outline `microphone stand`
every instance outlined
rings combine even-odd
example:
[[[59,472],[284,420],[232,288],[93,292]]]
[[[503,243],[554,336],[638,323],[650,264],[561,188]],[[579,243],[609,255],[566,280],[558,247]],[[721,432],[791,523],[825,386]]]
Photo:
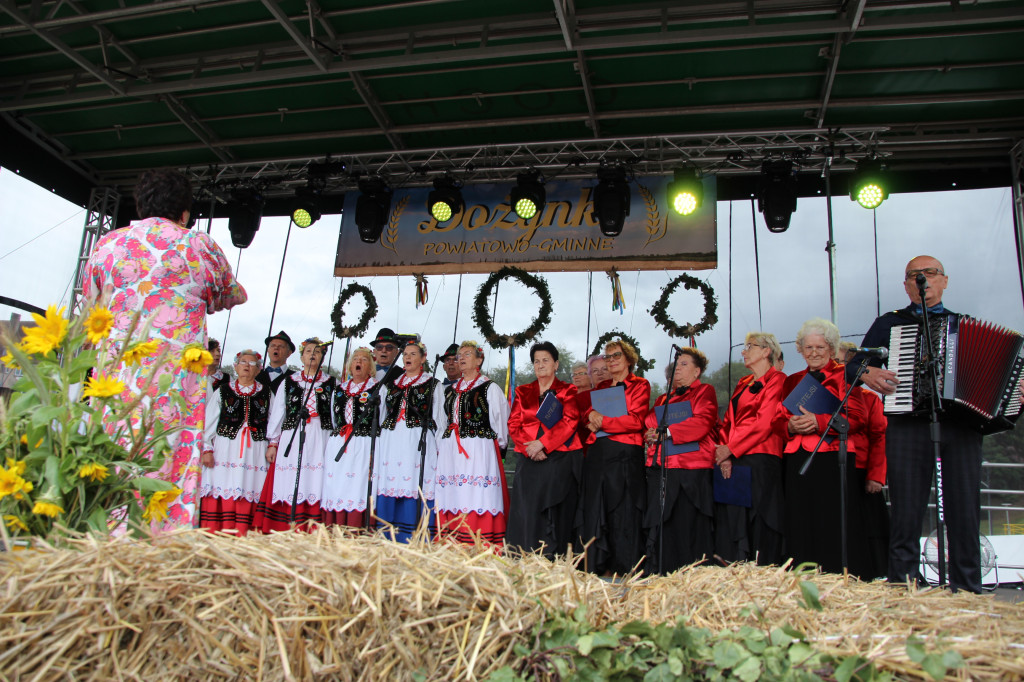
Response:
[[[419,493],[422,498],[422,505],[427,507],[427,501],[423,491],[423,487],[425,472],[426,446],[426,437],[430,420],[432,420],[434,392],[436,388],[436,374],[440,359],[440,355],[435,355],[435,363],[429,383],[430,388],[429,392],[428,415],[420,415],[422,425],[418,449],[420,453]],[[419,504],[417,507],[418,513],[417,528],[422,520],[422,508]],[[426,516],[429,520],[429,509]]]
[[[824,443],[830,429],[836,431],[839,435],[838,465],[839,469],[840,489],[841,560],[844,571],[848,571],[847,524],[847,471],[849,420],[841,414],[857,384],[857,380],[866,370],[867,363],[869,358],[865,357],[860,364],[852,381],[850,381],[845,394],[831,417],[812,452],[800,469],[800,475],[805,476],[816,454]]]
[[[919,273],[915,280],[919,292],[922,310],[923,338],[922,366],[920,370],[931,388],[929,404],[930,429],[929,431],[933,449],[936,499],[936,524],[938,584],[943,587],[946,583],[945,530],[941,448],[941,428],[939,420],[939,390],[937,364],[932,338],[929,313],[925,295],[927,287],[927,278],[923,273]]]
[[[397,375],[399,354],[395,358],[387,371],[378,384],[373,387],[377,392],[370,397],[371,417],[370,449],[367,480],[367,485],[365,527],[367,531],[371,530],[373,523],[373,515],[372,511],[373,475],[375,459],[375,447],[380,425],[379,405],[381,401],[380,388],[388,383],[389,379],[394,380],[393,374]],[[342,449],[347,448],[347,440]]]
[[[312,393],[323,362],[324,353],[322,350],[316,369],[313,374],[309,386],[306,390],[299,414],[299,442],[295,481],[289,515],[289,526],[294,527],[299,484],[306,434],[306,425],[309,419],[308,401]],[[294,430],[292,436],[283,455],[286,459],[289,455],[290,450],[295,438]]]
[[[657,569],[660,576],[663,572],[664,517],[667,492],[667,473],[665,465],[665,444],[668,426],[666,422],[668,414],[668,406],[672,396],[675,376],[676,367],[681,353],[675,353],[672,368],[672,372],[668,383],[665,404],[657,428],[658,440],[652,464],[660,466],[659,497],[658,542],[658,560]]]

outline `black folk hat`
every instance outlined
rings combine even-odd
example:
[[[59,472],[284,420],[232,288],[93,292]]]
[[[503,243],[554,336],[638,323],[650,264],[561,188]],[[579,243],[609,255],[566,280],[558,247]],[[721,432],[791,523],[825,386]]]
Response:
[[[376,337],[370,345],[375,346],[379,343],[390,343],[398,345],[398,338],[394,331],[389,328],[381,328],[377,333]]]
[[[284,341],[289,347],[293,354],[297,348],[285,331],[279,331],[276,335],[270,336],[265,339],[265,346],[269,346],[270,342],[275,339]]]
[[[457,355],[459,347],[457,343],[452,343],[446,350],[441,357],[442,360],[445,360],[449,358],[455,358]]]

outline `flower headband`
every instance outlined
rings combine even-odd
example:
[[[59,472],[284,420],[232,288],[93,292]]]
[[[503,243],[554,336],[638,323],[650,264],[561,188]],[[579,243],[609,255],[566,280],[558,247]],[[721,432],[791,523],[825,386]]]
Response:
[[[235,354],[234,364],[238,364],[241,360],[243,356],[255,356],[257,363],[262,363],[262,358],[261,354],[253,350],[249,349],[245,349]]]

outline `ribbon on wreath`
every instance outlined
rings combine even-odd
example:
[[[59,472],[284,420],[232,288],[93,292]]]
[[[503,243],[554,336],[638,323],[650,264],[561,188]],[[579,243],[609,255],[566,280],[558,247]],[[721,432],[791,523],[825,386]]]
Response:
[[[617,269],[613,268],[606,273],[611,281],[612,291],[612,311],[618,310],[620,315],[624,314],[625,304],[620,278]]]
[[[425,274],[415,274],[416,291],[416,308],[426,304],[429,298],[428,287],[428,283]]]
[[[513,405],[515,396],[515,353],[515,347],[510,345],[509,348],[509,362],[504,389],[510,407]]]

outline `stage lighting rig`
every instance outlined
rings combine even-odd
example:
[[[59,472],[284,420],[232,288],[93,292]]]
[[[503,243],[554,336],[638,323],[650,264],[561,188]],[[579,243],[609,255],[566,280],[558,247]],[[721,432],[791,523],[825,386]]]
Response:
[[[524,220],[531,220],[545,204],[546,192],[541,180],[539,171],[534,170],[518,174],[517,183],[510,192],[510,203],[517,216]]]
[[[625,218],[630,212],[630,192],[626,178],[625,169],[621,166],[602,166],[598,171],[598,184],[592,191],[592,200],[593,204],[592,215],[594,219],[599,225],[602,234],[613,237],[620,235],[622,230]]]
[[[864,208],[873,209],[878,207],[888,196],[884,166],[880,160],[872,158],[863,160],[857,164],[857,167],[851,179],[851,189],[850,194],[851,200],[857,201]]]
[[[461,191],[461,183],[456,182],[453,178],[447,176],[433,180],[434,190],[429,193],[427,205],[430,213],[438,223],[444,223],[450,220],[456,215],[462,212],[464,206],[464,202]]]
[[[361,193],[356,202],[355,220],[360,238],[365,243],[374,243],[379,240],[390,211],[393,191],[381,177],[374,177],[359,181],[358,186]]]
[[[785,232],[789,227],[792,215],[797,206],[797,181],[793,161],[781,160],[767,160],[763,162],[757,188],[757,200],[758,210],[763,213],[767,229],[775,234]]]
[[[238,248],[246,248],[250,246],[253,240],[255,233],[259,228],[265,201],[261,191],[255,188],[245,187],[232,190],[231,201],[228,211],[229,220],[228,225],[233,245]]]
[[[675,170],[673,181],[668,184],[667,189],[670,203],[675,211],[680,215],[686,216],[692,214],[703,204],[703,185],[700,172],[695,169],[683,169]]]

